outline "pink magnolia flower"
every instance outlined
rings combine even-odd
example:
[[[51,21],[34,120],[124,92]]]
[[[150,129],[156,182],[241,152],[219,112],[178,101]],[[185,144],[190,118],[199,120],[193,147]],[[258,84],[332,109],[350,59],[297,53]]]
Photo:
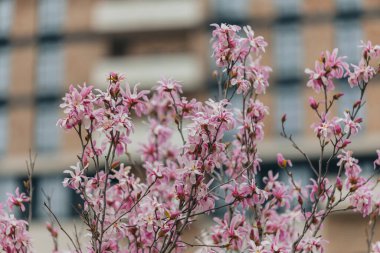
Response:
[[[9,209],[12,209],[14,205],[15,206],[20,207],[21,211],[24,212],[25,210],[25,208],[24,203],[28,203],[30,200],[30,199],[25,193],[21,193],[20,195],[19,189],[17,186],[15,193],[16,193],[15,195],[8,193],[8,203]]]
[[[288,208],[290,207],[290,201],[292,197],[291,196],[288,187],[283,183],[277,182],[271,190],[271,192],[270,192],[273,197],[273,203],[279,207],[284,207],[284,206]]]
[[[292,167],[292,164],[291,160],[286,160],[281,153],[278,153],[277,156],[277,163],[281,168]]]
[[[345,71],[349,68],[348,64],[343,60],[347,57],[343,56],[344,57],[338,57],[338,50],[336,47],[333,51],[333,52],[326,51],[326,52],[321,54],[322,63],[324,64],[324,68],[326,71],[327,75],[332,77],[333,78],[342,78],[344,75]]]
[[[322,181],[317,181],[311,178],[310,181],[312,181],[312,185],[308,185],[307,188],[311,189],[310,194],[310,200],[315,203],[316,199],[321,199],[319,200],[323,201],[331,194],[332,190],[332,189],[329,184],[329,180],[326,178]]]
[[[316,123],[312,124],[312,128],[314,128],[314,132],[316,133],[317,137],[322,137],[328,139],[332,138],[334,136],[340,136],[342,131],[340,125],[339,126],[340,119],[336,118],[329,120],[325,117],[327,116],[322,116],[322,120],[318,123]]]
[[[250,26],[244,26],[243,29],[245,32],[247,36],[249,43],[253,50],[257,54],[260,52],[265,53],[265,47],[269,46],[268,45],[268,44],[264,39],[262,36],[254,37],[254,32]]]
[[[311,87],[314,91],[318,93],[321,91],[322,87],[327,87],[327,90],[332,90],[336,89],[331,79],[326,78],[326,72],[323,67],[323,66],[320,62],[316,62],[315,65],[315,70],[308,69],[305,69],[305,73],[309,75],[309,80],[307,83],[307,87]]]
[[[338,122],[342,121],[344,124],[344,133],[348,134],[350,133],[353,135],[358,133],[361,127],[359,123],[361,122],[361,118],[359,118],[354,120],[353,121],[350,113],[346,111],[344,114],[345,118],[343,119],[339,119]]]
[[[147,111],[147,107],[146,103],[147,99],[147,95],[150,92],[146,90],[138,91],[138,84],[135,85],[132,93],[129,85],[127,82],[126,88],[124,93],[122,90],[123,101],[124,105],[128,108],[134,110],[137,116],[141,116],[141,115],[146,113]]]
[[[362,83],[368,83],[377,73],[377,72],[372,66],[368,65],[367,64],[364,59],[361,59],[358,66],[352,64],[354,71],[350,73],[349,74],[348,82],[352,88]]]
[[[350,200],[350,204],[354,207],[356,211],[360,212],[363,216],[364,217],[370,214],[372,211],[373,205],[372,207],[373,199],[372,201],[373,195],[373,194],[371,190],[367,186],[363,185],[357,189],[349,199]]]
[[[318,252],[319,253],[323,253],[324,251],[324,245],[327,241],[320,237],[307,237],[303,239],[300,242],[297,247],[297,251],[301,252],[310,253]]]
[[[57,125],[65,129],[70,129],[85,121],[89,122],[89,121],[92,116],[92,112],[94,107],[93,104],[95,97],[93,93],[93,87],[88,85],[87,87],[85,83],[83,86],[79,86],[76,89],[72,84],[70,87],[68,92],[63,99],[64,102],[59,106],[64,109],[65,117],[58,120]],[[89,129],[89,124],[86,124],[85,127]]]
[[[359,47],[363,48],[363,55],[365,59],[369,59],[367,58],[370,57],[375,58],[380,57],[380,45],[372,45],[372,42],[370,41],[366,41],[368,42],[361,41],[361,45],[360,43]]]
[[[380,241],[377,242],[372,244],[372,249],[371,253],[380,253]]]
[[[265,189],[270,190],[271,190],[278,181],[277,180],[279,179],[279,175],[277,172],[273,177],[273,172],[274,171],[270,170],[267,177],[263,177],[263,182],[266,184]]]
[[[70,168],[74,171],[68,170],[66,170],[63,172],[69,174],[71,178],[65,178],[63,182],[63,186],[66,187],[68,187],[72,189],[78,190],[82,182],[86,177],[84,174],[84,169],[83,171],[80,167],[80,163],[78,162],[76,166],[70,166]]]
[[[182,85],[177,81],[173,79],[169,78],[170,79],[163,79],[157,82],[159,84],[156,89],[161,96],[164,96],[166,92],[167,93],[172,93],[172,95],[178,95],[183,93],[182,89]]]
[[[217,24],[212,24],[211,26],[215,27],[212,34],[213,38],[213,55],[216,61],[217,67],[225,67],[230,63],[236,61],[240,53],[239,48],[240,38],[237,34],[237,32],[242,29],[239,26],[222,24],[220,26]]]
[[[376,166],[380,166],[380,150],[376,150],[377,155],[378,157],[374,162],[374,168],[376,168]]]
[[[345,71],[348,71],[349,67],[347,63],[344,61],[345,57],[338,57],[338,49],[334,49],[333,52],[326,51],[321,53],[321,60],[315,62],[315,70],[307,69],[306,68],[305,73],[309,75],[309,80],[307,84],[308,87],[312,87],[315,91],[315,92],[319,93],[322,88],[326,89],[326,91],[331,91],[335,89],[335,86],[332,79],[337,79],[341,78],[345,75]]]
[[[269,81],[270,72],[273,70],[269,67],[260,65],[260,58],[258,58],[250,64],[247,68],[248,70],[246,74],[247,75],[247,79],[252,83],[256,94],[265,94],[266,90],[269,86]]]
[[[318,109],[319,104],[313,97],[309,97],[309,103],[310,107],[314,110]]]

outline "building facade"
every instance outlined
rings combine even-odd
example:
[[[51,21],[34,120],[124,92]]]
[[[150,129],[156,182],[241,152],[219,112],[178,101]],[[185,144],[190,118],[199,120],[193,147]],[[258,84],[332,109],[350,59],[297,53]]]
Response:
[[[40,188],[52,193],[58,216],[64,217],[76,216],[69,204],[75,197],[60,186],[63,179],[62,171],[75,162],[79,147],[74,135],[58,129],[55,125],[60,113],[58,106],[65,91],[70,84],[81,84],[85,82],[101,87],[105,87],[107,74],[111,71],[123,72],[131,84],[139,82],[142,88],[150,89],[161,77],[171,77],[183,81],[185,93],[203,100],[216,92],[216,85],[210,75],[215,66],[210,56],[210,23],[225,22],[252,26],[256,33],[265,37],[269,44],[263,63],[273,68],[270,88],[263,100],[270,108],[270,115],[266,122],[266,140],[259,148],[266,167],[271,168],[277,152],[281,152],[294,161],[295,169],[301,170],[304,177],[309,176],[303,169],[304,161],[279,134],[280,119],[284,112],[288,117],[287,127],[304,150],[314,158],[318,155],[310,125],[314,120],[306,100],[312,93],[306,86],[305,67],[312,68],[321,51],[338,47],[341,53],[354,63],[358,61],[360,40],[369,40],[380,44],[380,2],[376,0],[335,0],[329,1],[307,0],[235,0],[232,5],[230,0],[189,1],[181,0],[146,1],[118,0],[107,1],[95,0],[0,0],[0,192],[4,195],[22,181],[25,174],[25,163],[30,149],[38,154],[35,177],[36,193],[35,218],[43,221],[45,214],[41,207],[43,200]],[[363,162],[371,163],[380,139],[379,101],[377,96],[380,92],[379,77],[371,85],[366,96],[367,104],[362,114],[366,123],[352,148]],[[341,83],[336,86],[347,94],[339,102],[338,110],[342,111],[354,102],[356,94],[349,88],[347,83]],[[327,222],[326,234],[339,234],[333,229],[341,217]],[[142,140],[145,130],[136,130],[135,138]],[[359,252],[359,245],[346,252]],[[332,253],[338,246],[330,243]]]

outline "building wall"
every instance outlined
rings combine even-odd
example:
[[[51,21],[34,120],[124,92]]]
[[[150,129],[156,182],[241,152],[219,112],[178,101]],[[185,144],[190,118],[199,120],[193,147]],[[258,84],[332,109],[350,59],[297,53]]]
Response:
[[[70,84],[81,84],[85,82],[101,87],[109,71],[118,70],[126,74],[133,84],[139,80],[146,89],[152,87],[160,76],[157,72],[183,80],[186,94],[204,100],[217,90],[211,74],[215,67],[210,56],[210,23],[223,22],[251,25],[257,34],[264,36],[270,45],[262,61],[274,69],[268,94],[260,99],[270,107],[271,112],[266,121],[266,141],[260,145],[260,153],[265,162],[274,160],[277,152],[282,152],[296,163],[303,161],[285,140],[280,139],[278,125],[282,114],[286,113],[292,119],[289,126],[302,147],[314,158],[318,155],[310,126],[314,119],[307,103],[307,97],[314,94],[305,87],[307,76],[302,72],[305,67],[312,68],[321,51],[336,47],[355,48],[359,41],[354,40],[344,40],[344,23],[353,22],[358,28],[352,31],[352,35],[359,34],[360,39],[368,39],[380,44],[380,2],[376,0],[347,0],[344,5],[352,8],[340,9],[342,0],[330,1],[310,0],[306,1],[292,0],[236,0],[232,6],[230,0],[160,1],[34,0],[3,0],[8,3],[0,7],[9,9],[9,16],[0,21],[10,20],[9,32],[0,32],[0,103],[0,174],[1,192],[9,190],[25,176],[25,160],[30,149],[38,153],[36,172],[36,185],[40,187],[47,186],[47,179],[55,180],[58,187],[63,176],[55,177],[74,162],[79,149],[75,134],[62,131],[54,126],[59,116],[58,103]],[[367,121],[364,129],[353,148],[356,153],[365,160],[373,156],[378,145],[380,122],[378,115],[380,87],[378,78],[369,88],[364,116]],[[325,227],[334,227],[342,221],[333,217]],[[128,18],[134,15],[133,11],[141,11],[134,21]],[[137,133],[135,139],[143,139],[143,130]],[[73,198],[67,193],[62,193],[62,198]],[[71,211],[65,211],[62,215],[71,216]],[[163,64],[144,64],[144,62],[159,62]],[[174,6],[176,12],[164,6]],[[333,244],[330,252],[337,252]],[[338,232],[327,230],[328,235]],[[186,71],[181,70],[180,65],[185,66]]]

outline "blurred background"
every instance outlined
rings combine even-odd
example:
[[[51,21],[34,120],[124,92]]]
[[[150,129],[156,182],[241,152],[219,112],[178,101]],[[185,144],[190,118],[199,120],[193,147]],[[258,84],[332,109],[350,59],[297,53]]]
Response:
[[[297,142],[311,157],[316,158],[318,153],[310,126],[314,119],[306,99],[313,93],[306,86],[305,67],[313,68],[322,50],[340,47],[340,54],[347,55],[350,62],[358,63],[360,50],[357,46],[361,40],[369,40],[380,45],[380,0],[310,0],[306,1],[298,0],[139,0],[0,0],[0,200],[4,202],[7,192],[20,185],[26,174],[25,161],[28,157],[29,149],[38,154],[34,180],[35,190],[34,231],[37,252],[48,252],[51,248],[48,233],[42,228],[47,216],[42,206],[44,199],[41,188],[53,196],[52,206],[57,215],[70,225],[77,216],[70,205],[76,199],[75,194],[62,188],[62,171],[75,163],[79,145],[74,135],[58,129],[55,125],[60,113],[58,106],[64,93],[70,84],[81,84],[85,82],[98,87],[105,87],[107,75],[110,71],[124,73],[130,84],[141,83],[140,88],[151,89],[161,77],[172,77],[183,82],[186,95],[203,100],[216,94],[217,86],[210,73],[216,68],[211,57],[210,43],[211,31],[209,24],[225,22],[241,25],[251,25],[256,35],[262,35],[269,43],[263,63],[274,68],[267,94],[260,99],[270,107],[270,114],[266,122],[266,139],[259,148],[264,170],[273,167],[277,152],[283,152],[286,157],[293,160],[294,168],[302,179],[310,176],[304,161],[279,134],[281,117],[286,111],[288,131],[294,134]],[[352,148],[364,167],[370,172],[375,155],[375,149],[380,148],[380,87],[378,78],[371,83],[366,98],[367,103],[362,113],[365,123]],[[362,253],[365,248],[364,233],[365,224],[357,214],[333,215],[327,222],[323,233],[331,240],[328,246],[328,252]],[[337,110],[341,113],[357,99],[358,93],[350,89],[347,83],[337,83],[338,91],[346,92],[338,104]],[[141,143],[144,139],[144,126],[137,122],[134,140]],[[130,151],[139,159],[135,144]]]

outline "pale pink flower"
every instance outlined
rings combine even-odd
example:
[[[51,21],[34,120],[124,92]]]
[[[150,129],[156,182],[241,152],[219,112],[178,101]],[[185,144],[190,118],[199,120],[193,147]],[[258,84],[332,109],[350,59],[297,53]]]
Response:
[[[135,112],[137,116],[142,116],[141,115],[146,113],[147,111],[147,107],[146,103],[148,99],[147,100],[147,95],[150,92],[146,90],[138,91],[138,84],[135,85],[132,93],[129,85],[127,82],[126,88],[124,93],[122,90],[123,101],[124,105],[130,110],[133,109]]]
[[[308,99],[310,107],[314,110],[318,109],[319,104],[313,97],[309,97],[309,101]]]
[[[278,153],[277,156],[277,163],[279,167],[284,168],[289,167],[287,166],[292,167],[292,163],[291,160],[286,160],[281,153]]]
[[[314,71],[310,69],[305,69],[305,73],[309,75],[309,80],[307,83],[307,87],[312,87],[315,92],[319,93],[321,90],[323,86],[328,87],[328,90],[334,90],[334,86],[333,82],[326,77],[326,73],[322,66],[320,62],[316,62],[315,65],[315,69]]]
[[[371,253],[380,253],[380,241],[376,241],[378,242],[372,244],[372,249]]]
[[[373,194],[372,192],[367,186],[363,185],[357,189],[349,199],[350,200],[350,204],[354,207],[356,211],[360,212],[363,216],[364,217],[368,215],[372,212],[372,207],[373,209],[372,202]]]
[[[354,70],[353,72],[349,73],[349,76],[348,81],[351,87],[353,87],[357,86],[362,83],[367,83],[375,76],[377,72],[372,66],[368,65],[367,64],[364,59],[361,59],[358,66],[351,64],[353,66]]]
[[[359,47],[363,48],[363,55],[366,60],[369,57],[375,58],[380,57],[380,45],[372,45],[372,42],[370,41],[366,41],[368,42],[361,41],[361,45],[360,43]]]
[[[374,162],[374,167],[376,170],[376,166],[380,166],[380,150],[376,150],[377,156],[378,156],[376,160]]]
[[[268,43],[264,40],[265,39],[261,36],[254,37],[254,32],[250,26],[244,26],[243,29],[245,32],[247,36],[249,43],[253,50],[257,54],[261,53],[259,52],[265,53],[265,47],[269,46],[268,45]]]
[[[14,205],[15,206],[19,207],[23,213],[25,210],[25,208],[24,203],[28,203],[30,200],[30,199],[25,193],[21,193],[20,194],[19,189],[17,186],[15,193],[15,195],[8,193],[8,203],[9,209],[12,209]]]
[[[161,96],[162,96],[166,93],[172,93],[172,95],[178,95],[183,93],[181,83],[173,79],[169,78],[170,79],[163,79],[159,81],[158,80],[158,85],[156,89]]]
[[[63,182],[63,186],[66,187],[72,188],[73,189],[78,190],[82,182],[86,177],[84,174],[84,169],[83,171],[80,167],[80,163],[78,162],[76,166],[71,166],[69,167],[73,170],[65,170],[64,173],[66,173],[70,175],[70,178],[65,178]]]

